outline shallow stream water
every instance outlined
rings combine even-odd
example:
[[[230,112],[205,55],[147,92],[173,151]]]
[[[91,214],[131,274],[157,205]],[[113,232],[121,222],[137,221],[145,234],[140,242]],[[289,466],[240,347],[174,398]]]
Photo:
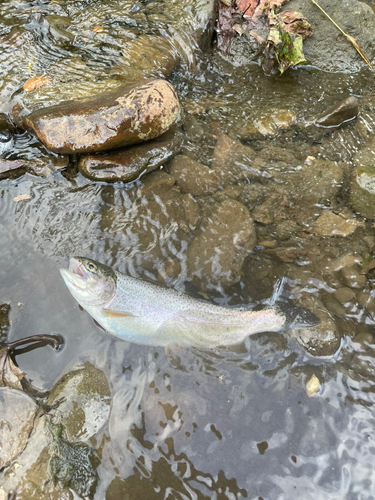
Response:
[[[191,291],[186,269],[186,251],[196,232],[184,228],[179,191],[162,192],[150,199],[145,188],[146,178],[127,184],[94,183],[80,175],[72,159],[67,170],[40,177],[27,173],[17,178],[0,180],[0,303],[11,302],[10,341],[38,333],[60,333],[66,342],[58,353],[47,346],[19,354],[16,359],[29,380],[41,390],[49,390],[60,375],[81,359],[88,360],[105,372],[111,387],[112,407],[98,469],[99,480],[94,499],[260,499],[369,500],[375,498],[375,421],[374,412],[375,354],[374,321],[358,298],[363,291],[373,297],[375,274],[368,272],[363,288],[353,288],[354,298],[331,313],[342,336],[341,347],[335,355],[317,357],[307,352],[290,332],[257,334],[236,348],[205,350],[189,348],[171,350],[134,345],[107,335],[78,305],[62,281],[58,268],[67,266],[70,255],[87,255],[130,275],[151,280],[199,296],[199,290]],[[351,210],[347,190],[352,158],[374,131],[373,119],[362,112],[357,121],[323,140],[309,137],[298,131],[282,132],[271,138],[243,136],[247,121],[284,109],[293,110],[299,124],[351,94],[364,99],[374,90],[373,78],[366,68],[360,74],[330,75],[307,67],[291,70],[282,76],[265,77],[257,64],[236,67],[219,56],[214,47],[205,54],[185,55],[182,70],[176,69],[171,78],[185,110],[184,152],[209,167],[214,149],[213,131],[217,126],[251,146],[265,160],[269,174],[277,173],[282,183],[311,156],[346,162],[347,181],[336,198],[336,210]],[[61,83],[101,86],[108,76],[118,78],[118,58],[124,38],[153,33],[169,24],[164,3],[173,4],[167,15],[174,16],[177,2],[142,2],[136,22],[126,16],[134,2],[85,2],[56,0],[35,2],[3,1],[0,7],[0,31],[3,35],[0,70],[1,110],[7,112],[18,90],[30,75],[30,65]],[[295,220],[301,229],[291,244],[311,249],[292,261],[283,260],[260,244],[245,260],[240,281],[226,290],[207,290],[206,300],[225,306],[253,305],[269,297],[278,278],[287,277],[289,293],[299,292],[304,287],[327,304],[341,283],[326,274],[327,261],[353,254],[360,262],[372,255],[374,232],[371,220],[348,238],[326,237],[304,242],[306,227],[328,206],[299,205]],[[31,29],[30,11],[65,16],[71,40],[48,38],[42,29]],[[7,158],[38,158],[46,154],[44,147],[28,134],[19,132]],[[269,224],[256,223],[258,241],[275,240],[285,247],[276,220]],[[304,386],[313,373],[322,382],[319,394],[309,399]],[[211,196],[200,197],[200,208],[208,217],[216,200]],[[164,271],[167,263],[179,262],[179,275],[170,277]],[[92,27],[107,22],[105,35],[93,38]],[[277,156],[281,149],[294,157],[295,164]],[[16,201],[19,195],[29,195],[28,199]]]

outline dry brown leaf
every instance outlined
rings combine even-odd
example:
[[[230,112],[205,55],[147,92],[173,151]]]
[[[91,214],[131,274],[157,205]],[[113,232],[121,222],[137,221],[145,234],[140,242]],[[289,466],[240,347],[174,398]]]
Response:
[[[236,4],[240,12],[248,17],[252,17],[254,13],[254,12],[257,7],[259,3],[259,0],[237,0]]]
[[[40,87],[41,86],[46,84],[52,82],[52,79],[47,77],[35,77],[30,79],[24,84],[23,89],[28,92],[32,91]]]
[[[235,31],[233,29],[233,25],[236,24],[237,20],[240,16],[240,13],[234,8],[228,6],[218,1],[217,8],[218,37],[217,41],[219,50],[226,54],[230,53],[232,41],[235,35]]]
[[[102,32],[104,31],[104,27],[100,26],[95,27],[93,28],[93,32],[98,33],[98,32]]]
[[[263,13],[267,15],[271,11],[274,6],[276,9],[281,7],[284,3],[288,2],[290,0],[260,0],[258,5],[255,9],[252,18],[254,20],[258,17]],[[248,18],[247,14],[243,17]]]
[[[5,348],[0,349],[0,387],[6,386],[15,389],[22,390],[22,386],[20,382],[25,375],[25,373],[16,366],[13,362],[11,358],[9,349],[5,347]]]
[[[13,197],[13,201],[16,202],[24,200],[28,200],[32,198],[31,197],[29,194],[23,194],[18,196],[14,198]]]

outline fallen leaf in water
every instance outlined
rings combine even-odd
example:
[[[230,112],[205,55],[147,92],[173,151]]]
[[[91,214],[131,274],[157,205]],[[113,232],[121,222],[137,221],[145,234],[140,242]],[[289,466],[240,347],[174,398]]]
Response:
[[[104,31],[104,27],[100,26],[95,27],[93,28],[93,32],[98,33],[98,32],[102,32]]]
[[[30,79],[24,84],[23,89],[28,92],[32,91],[40,87],[41,86],[51,82],[53,80],[47,77],[35,77]]]
[[[22,386],[20,382],[25,375],[25,373],[16,366],[13,362],[10,355],[10,351],[7,347],[3,347],[5,348],[0,349],[0,387],[10,387],[14,389],[22,390]]]
[[[29,194],[23,194],[18,196],[14,198],[13,197],[13,201],[16,202],[24,200],[28,200],[32,198],[31,197]]]

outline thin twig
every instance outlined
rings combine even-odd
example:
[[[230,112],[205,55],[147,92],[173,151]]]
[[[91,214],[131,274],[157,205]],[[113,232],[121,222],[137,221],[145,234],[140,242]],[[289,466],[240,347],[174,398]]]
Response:
[[[315,0],[311,0],[313,4],[317,6],[325,15],[336,27],[352,44],[357,51],[372,71],[375,72],[373,67],[361,48],[360,47],[356,39],[353,37],[345,33],[336,23],[324,10]]]

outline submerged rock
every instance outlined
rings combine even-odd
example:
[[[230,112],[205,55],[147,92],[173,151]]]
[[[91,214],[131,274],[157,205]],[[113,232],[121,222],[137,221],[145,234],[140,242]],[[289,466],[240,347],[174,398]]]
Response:
[[[194,230],[197,226],[200,221],[201,217],[201,211],[199,205],[195,199],[189,194],[185,194],[182,198],[183,205],[185,213],[185,218],[188,225],[190,229]]]
[[[292,330],[300,344],[311,354],[315,356],[331,356],[339,349],[341,342],[341,334],[337,328],[333,318],[318,298],[310,294],[305,294],[300,297],[299,301],[300,305],[311,311],[320,320],[320,324],[312,327]]]
[[[62,424],[55,424],[51,423],[49,426],[53,438],[53,442],[52,446],[53,452],[50,462],[50,468],[54,481],[58,481],[65,488],[71,488],[83,498],[90,499],[94,496],[98,480],[98,475],[95,469],[95,462],[98,462],[93,455],[92,450],[88,445],[81,443],[71,443],[64,439],[64,428]]]
[[[132,181],[156,169],[172,158],[179,152],[182,140],[182,136],[178,131],[173,129],[168,131],[157,138],[142,144],[132,146],[114,151],[109,153],[83,156],[79,159],[78,167],[83,175],[93,180],[97,181],[118,182],[116,181],[128,182]]]
[[[155,79],[123,87],[114,91],[88,98],[79,99],[44,108],[25,115],[25,111],[14,110],[15,120],[18,126],[33,131],[45,146],[54,152],[67,154],[91,152],[99,152],[150,140],[159,136],[168,130],[179,117],[180,113],[180,107],[177,95],[172,85],[167,81]]]
[[[0,179],[11,177],[17,177],[23,174],[26,170],[27,162],[23,160],[0,160]]]
[[[370,219],[375,219],[375,160],[371,165],[371,156],[375,155],[369,151],[367,160],[366,161],[362,155],[362,165],[360,164],[355,168],[352,175],[350,195],[350,202],[354,211],[363,217]]]
[[[193,241],[187,252],[187,259],[188,273],[196,286],[204,290],[231,286],[239,280],[242,266],[245,258],[256,245],[256,234],[253,221],[247,208],[236,200],[226,200],[211,214],[209,219],[203,224],[202,231]]]
[[[251,179],[259,179],[265,174],[252,164],[256,158],[256,154],[250,147],[246,146],[224,134],[219,134],[212,160],[212,169],[220,176],[223,186],[230,184],[236,184],[240,181]]]
[[[211,194],[218,190],[220,186],[220,178],[216,172],[208,167],[193,160],[187,156],[183,155],[178,155],[173,160],[169,169],[171,175],[175,178],[178,185],[183,192],[198,196],[209,194]]]
[[[358,227],[364,227],[364,224],[354,219],[347,219],[333,213],[329,210],[324,210],[322,214],[314,223],[312,227],[314,232],[321,236],[337,236],[346,237],[354,233]]]
[[[14,144],[13,133],[13,128],[9,122],[6,115],[4,113],[0,113],[0,157],[11,150]]]
[[[317,126],[331,128],[340,126],[343,124],[353,120],[357,117],[358,113],[358,100],[352,96],[347,98],[331,107],[316,117],[312,122]]]
[[[103,372],[87,361],[83,368],[70,372],[65,375],[57,382],[52,390],[48,399],[47,404],[52,406],[57,400],[62,400],[58,407],[58,411],[61,415],[68,439],[73,441],[80,440],[86,441],[96,434],[108,419],[110,410],[110,392],[107,380]]]
[[[287,182],[293,190],[295,198],[310,204],[321,203],[325,203],[331,200],[338,192],[342,184],[343,178],[343,172],[342,167],[335,162],[313,158],[309,164],[306,164],[299,170],[288,175]]]

